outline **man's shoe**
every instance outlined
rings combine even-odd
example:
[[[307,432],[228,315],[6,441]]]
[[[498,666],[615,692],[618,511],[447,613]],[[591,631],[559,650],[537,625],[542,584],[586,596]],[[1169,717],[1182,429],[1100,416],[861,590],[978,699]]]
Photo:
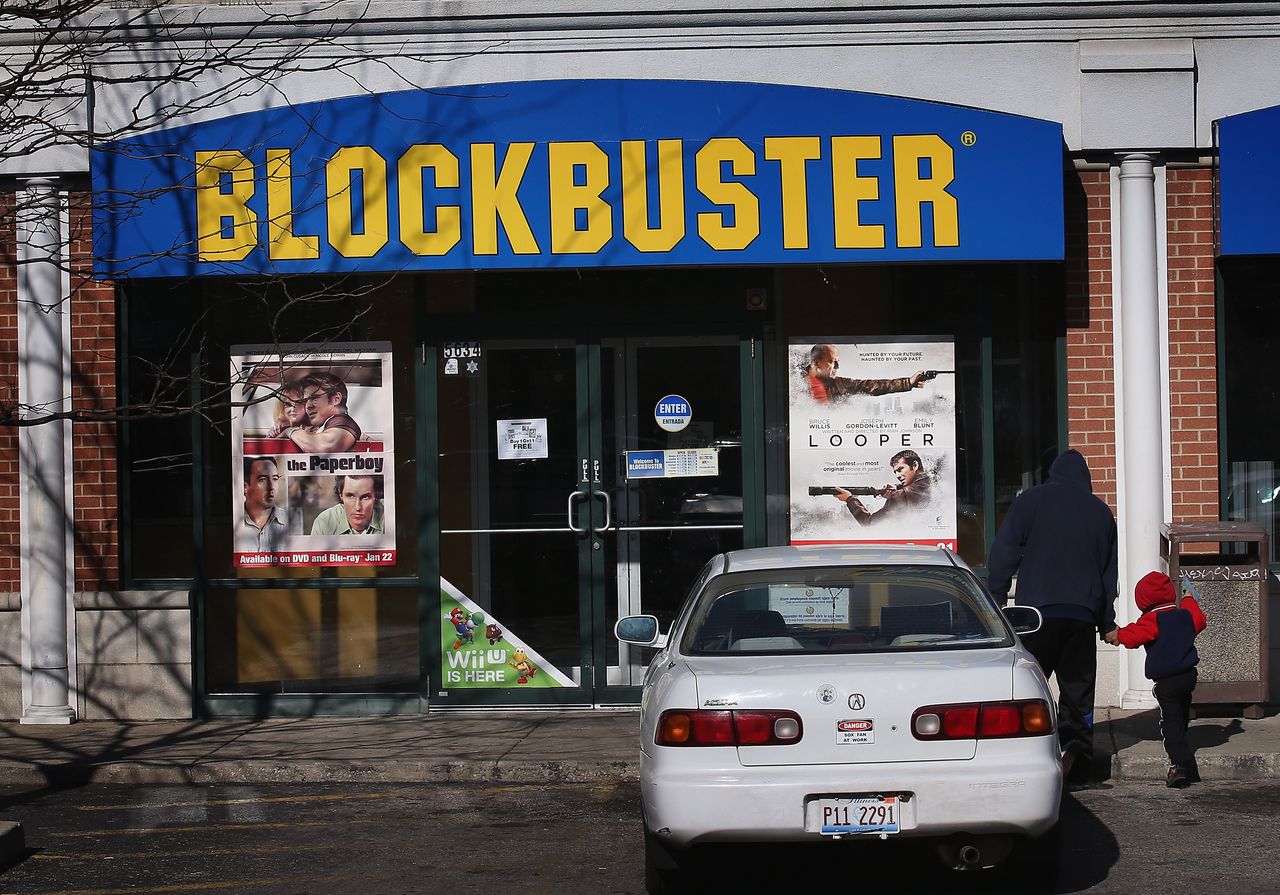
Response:
[[[1170,788],[1184,788],[1191,782],[1187,773],[1183,768],[1175,765],[1168,769],[1166,781],[1166,786]]]
[[[1064,780],[1070,777],[1072,769],[1083,750],[1082,745],[1076,741],[1067,745],[1063,752],[1061,757],[1062,767],[1062,773]]]

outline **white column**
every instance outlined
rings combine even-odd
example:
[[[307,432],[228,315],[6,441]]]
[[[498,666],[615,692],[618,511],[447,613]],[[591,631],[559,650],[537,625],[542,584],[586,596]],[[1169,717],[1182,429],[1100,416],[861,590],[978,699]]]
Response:
[[[1124,541],[1120,546],[1121,566],[1119,603],[1129,604],[1136,582],[1148,572],[1159,568],[1159,527],[1164,515],[1163,480],[1162,409],[1158,267],[1153,156],[1133,153],[1121,159],[1119,179],[1121,364],[1123,407],[1121,418],[1123,451],[1122,502]],[[1125,650],[1123,707],[1153,707],[1155,703],[1143,670],[1144,651]]]
[[[56,421],[22,427],[19,448],[19,464],[24,496],[21,536],[24,542],[24,612],[28,617],[23,627],[28,640],[24,656],[29,656],[30,700],[21,719],[22,723],[69,724],[76,716],[69,702],[67,549],[66,533],[68,506],[65,493],[64,422]],[[45,179],[27,180],[19,194],[18,242],[19,371],[29,418],[36,419],[64,408],[63,358],[63,317],[67,310],[62,292],[61,202],[56,182]]]

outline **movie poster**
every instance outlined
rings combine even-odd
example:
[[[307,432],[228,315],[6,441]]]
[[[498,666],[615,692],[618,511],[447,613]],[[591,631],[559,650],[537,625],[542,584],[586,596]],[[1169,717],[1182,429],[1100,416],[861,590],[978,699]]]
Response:
[[[792,340],[789,346],[790,470],[790,540],[793,545],[877,543],[945,545],[955,550],[957,533],[955,359],[954,343],[938,340],[830,342]]]
[[[392,565],[396,562],[392,371],[390,342],[286,347],[235,346],[231,348],[233,504],[233,563],[234,567]]]

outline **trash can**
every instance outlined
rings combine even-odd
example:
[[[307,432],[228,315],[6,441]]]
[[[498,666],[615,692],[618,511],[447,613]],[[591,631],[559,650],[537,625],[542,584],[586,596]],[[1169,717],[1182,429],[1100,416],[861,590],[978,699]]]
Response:
[[[1200,659],[1198,681],[1192,704],[1242,704],[1244,718],[1262,718],[1268,697],[1268,607],[1269,545],[1266,530],[1254,523],[1217,521],[1161,524],[1161,568],[1175,582],[1192,581],[1200,596],[1209,627],[1195,640]],[[1190,548],[1208,544],[1216,544],[1216,552],[1193,552]]]

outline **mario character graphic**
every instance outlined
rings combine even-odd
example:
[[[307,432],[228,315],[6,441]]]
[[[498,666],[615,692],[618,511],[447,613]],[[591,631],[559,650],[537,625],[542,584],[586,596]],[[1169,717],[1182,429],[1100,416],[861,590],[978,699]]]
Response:
[[[452,646],[454,650],[460,649],[465,644],[474,644],[474,631],[476,624],[463,607],[455,607],[448,617],[448,621],[453,624],[457,638]]]
[[[508,664],[516,670],[518,674],[518,684],[527,684],[529,678],[535,675],[537,671],[536,667],[530,662],[526,653],[522,648],[517,648],[513,650],[511,660]]]
[[[503,639],[504,633],[500,627],[496,623],[489,622],[486,627],[485,631],[485,635],[491,646],[495,644]]]

